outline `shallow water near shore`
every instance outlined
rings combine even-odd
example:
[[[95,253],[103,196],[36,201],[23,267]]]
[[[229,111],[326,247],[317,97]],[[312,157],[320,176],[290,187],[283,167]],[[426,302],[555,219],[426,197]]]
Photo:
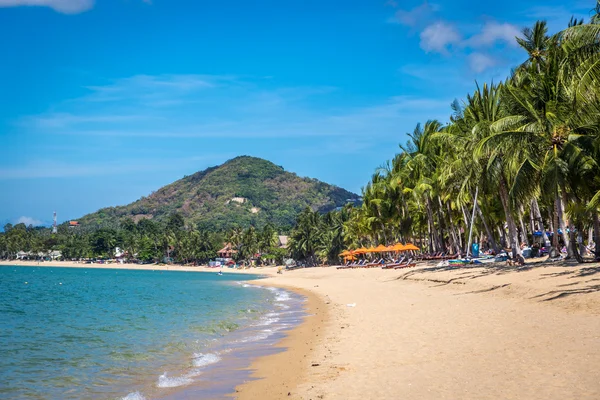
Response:
[[[0,267],[0,398],[39,399],[193,399],[222,398],[250,375],[245,369],[254,358],[277,351],[273,346],[287,330],[298,324],[304,315],[302,296],[274,288],[262,288],[248,283],[259,276],[187,272],[18,267]]]

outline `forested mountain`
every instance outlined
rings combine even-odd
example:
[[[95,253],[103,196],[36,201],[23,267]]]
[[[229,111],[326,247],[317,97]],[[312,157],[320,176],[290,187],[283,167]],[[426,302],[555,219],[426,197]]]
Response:
[[[267,222],[285,229],[293,226],[299,213],[307,207],[319,212],[327,212],[345,204],[350,200],[358,199],[358,195],[315,179],[303,178],[286,171],[281,167],[263,159],[246,156],[240,156],[217,166],[193,174],[161,188],[151,194],[128,205],[104,208],[94,213],[82,217],[79,221],[82,226],[90,228],[115,226],[124,218],[131,218],[136,222],[145,218],[161,222],[166,220],[171,213],[180,212],[187,222],[202,229],[226,230],[233,227],[264,226]]]

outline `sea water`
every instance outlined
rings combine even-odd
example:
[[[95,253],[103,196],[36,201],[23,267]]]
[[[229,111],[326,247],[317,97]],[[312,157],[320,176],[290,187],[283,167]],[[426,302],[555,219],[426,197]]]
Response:
[[[0,399],[195,399],[222,398],[249,376],[245,369],[255,357],[275,351],[273,345],[285,330],[297,324],[303,316],[302,297],[274,288],[264,289],[250,283],[258,276],[190,272],[40,267],[0,267]]]

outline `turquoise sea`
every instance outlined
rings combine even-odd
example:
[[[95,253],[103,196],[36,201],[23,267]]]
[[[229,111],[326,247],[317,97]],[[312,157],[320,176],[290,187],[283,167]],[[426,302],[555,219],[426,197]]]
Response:
[[[302,298],[296,294],[273,288],[266,289],[249,284],[256,276],[211,273],[41,267],[0,267],[0,399],[204,399],[223,398],[249,376],[245,369],[255,357],[277,351],[273,346],[286,329],[298,324],[303,315]]]

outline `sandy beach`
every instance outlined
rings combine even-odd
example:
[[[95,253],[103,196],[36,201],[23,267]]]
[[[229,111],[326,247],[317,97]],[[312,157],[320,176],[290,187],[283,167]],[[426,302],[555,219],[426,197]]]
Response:
[[[600,264],[571,265],[534,262],[520,268],[502,266],[456,268],[424,266],[406,270],[312,268],[288,271],[278,276],[275,268],[254,268],[246,270],[225,270],[234,273],[257,273],[270,276],[255,283],[283,287],[306,294],[309,317],[279,344],[286,351],[256,360],[251,367],[255,379],[237,387],[233,397],[240,399],[456,399],[600,399],[600,373],[597,368],[600,353]],[[78,264],[70,266],[101,268],[159,269],[155,266]],[[164,266],[164,270],[215,271],[207,268]]]
[[[243,399],[500,399],[600,399],[600,373],[596,367],[600,358],[600,274],[599,264],[577,266],[537,263],[521,268],[419,268],[393,271],[377,269],[337,270],[333,268],[319,268],[291,271],[261,282],[313,292],[320,300],[309,303],[313,316],[281,344],[292,350],[258,360],[254,365],[255,377],[264,379],[250,382],[237,388],[236,398]]]

